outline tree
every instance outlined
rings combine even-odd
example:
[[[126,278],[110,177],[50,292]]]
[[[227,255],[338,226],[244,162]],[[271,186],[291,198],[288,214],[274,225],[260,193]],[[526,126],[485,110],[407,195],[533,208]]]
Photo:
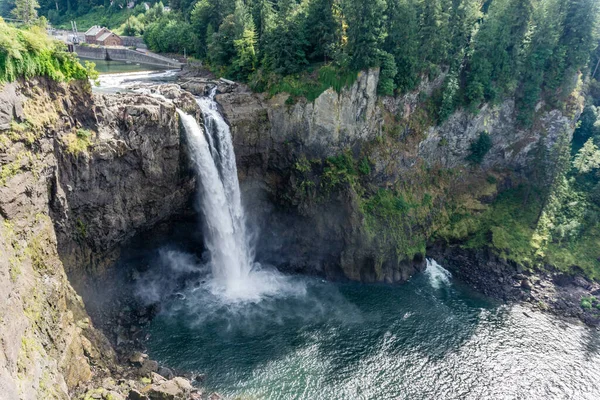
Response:
[[[225,18],[227,16],[233,13],[234,9],[234,4],[232,0],[199,0],[194,6],[190,14],[190,21],[199,40],[199,48],[198,52],[203,56],[206,55],[208,43],[212,38],[207,33],[209,26],[210,26],[212,30],[219,29]]]
[[[334,0],[313,0],[309,3],[308,7],[304,30],[306,31],[309,44],[308,54],[310,59],[317,60],[321,60],[327,62],[328,58],[331,58],[331,49],[336,40],[338,33],[338,22],[333,14]]]
[[[433,64],[439,64],[446,60],[450,47],[449,14],[451,4],[446,0],[422,0],[420,6],[422,9],[419,27],[419,32],[421,48],[421,56],[422,60]]]
[[[491,3],[488,14],[475,40],[474,50],[468,62],[468,69],[466,75],[466,100],[474,108],[483,101],[494,101],[500,94],[509,95],[513,93],[518,83],[518,66],[523,56],[523,49],[530,24],[531,15],[533,10],[532,0],[496,0]]]
[[[573,75],[587,64],[592,50],[597,46],[596,37],[598,10],[597,0],[569,0],[562,3],[562,13],[563,17],[561,35],[559,41],[549,62],[546,69],[545,88],[550,91],[556,91]],[[565,94],[571,93],[567,90]]]
[[[28,24],[30,23],[38,17],[37,11],[40,7],[40,6],[37,0],[15,0],[15,8],[12,10],[12,14],[16,19],[21,20]]]
[[[234,15],[234,21],[238,31],[236,32],[234,42],[233,42],[236,54],[232,62],[230,73],[238,79],[245,80],[249,74],[253,72],[255,68],[257,60],[255,47],[256,43],[256,34],[252,17],[243,1],[241,0],[236,0]]]
[[[381,62],[381,66],[378,87],[378,93],[382,95],[386,95],[390,96],[394,94],[395,86],[394,79],[398,72],[394,57],[390,54],[384,51],[380,52]]]
[[[393,55],[397,69],[397,73],[395,77],[395,84],[399,91],[403,92],[414,89],[418,83],[420,68],[419,53],[418,18],[417,9],[413,0],[388,0],[388,18],[386,21],[386,31],[388,32],[383,45],[383,49],[387,52]]]
[[[363,1],[345,0],[343,9],[346,21],[348,27],[347,32],[348,39],[347,50],[350,56],[350,67],[357,70],[378,66],[380,61],[380,51],[385,38],[384,22],[386,19],[386,13],[387,5],[386,0],[377,0]]]
[[[600,168],[600,151],[591,138],[590,138],[579,151],[575,157],[573,163],[574,168],[581,174],[590,173],[592,170]]]
[[[308,45],[304,28],[303,18],[304,16],[297,7],[294,7],[295,1],[286,0],[284,4],[280,3],[280,10],[277,16],[277,21],[274,27],[266,32],[264,44],[264,63],[267,68],[277,73],[286,75],[300,72],[308,63],[306,55],[306,49]]]
[[[269,0],[254,0],[251,5],[251,11],[255,26],[256,31],[261,39],[267,31],[273,28],[275,15],[272,2]]]
[[[450,17],[450,36],[451,40],[450,47],[450,54],[449,58],[451,69],[459,70],[476,30],[478,21],[482,16],[482,0],[455,0],[452,9]]]
[[[516,94],[516,108],[518,111],[517,117],[522,126],[529,126],[533,123],[533,119],[535,107],[541,96],[543,80],[545,75],[544,70],[546,65],[550,59],[557,45],[560,33],[560,22],[558,17],[560,10],[560,4],[561,0],[550,0],[538,6],[533,15],[532,31],[530,35],[531,39],[524,51],[525,55],[524,61],[521,67],[519,87]]]

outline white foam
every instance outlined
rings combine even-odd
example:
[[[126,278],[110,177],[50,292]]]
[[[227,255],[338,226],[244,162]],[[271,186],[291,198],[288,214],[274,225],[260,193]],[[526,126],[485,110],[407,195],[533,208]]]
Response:
[[[451,283],[450,278],[451,280],[452,275],[449,271],[445,269],[434,260],[432,259],[426,259],[427,266],[425,272],[425,273],[429,278],[430,285],[435,289],[439,289],[445,286],[449,286]]]

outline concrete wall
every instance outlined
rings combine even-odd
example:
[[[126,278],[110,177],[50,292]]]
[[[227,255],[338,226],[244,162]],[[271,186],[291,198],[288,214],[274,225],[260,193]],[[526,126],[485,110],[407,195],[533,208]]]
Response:
[[[121,61],[126,61],[161,66],[171,68],[180,68],[183,64],[175,60],[172,60],[155,54],[150,52],[141,52],[132,50],[125,48],[93,47],[89,46],[75,46],[75,52],[81,57],[95,59]]]

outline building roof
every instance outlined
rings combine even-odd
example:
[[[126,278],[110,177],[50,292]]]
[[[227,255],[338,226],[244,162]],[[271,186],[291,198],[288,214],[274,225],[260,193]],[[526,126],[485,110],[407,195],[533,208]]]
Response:
[[[119,37],[119,36],[109,31],[106,32],[100,36],[97,40],[101,42],[107,39],[112,35]]]
[[[103,30],[104,28],[101,27],[96,25],[97,26],[93,26],[84,34],[87,36],[95,36]]]

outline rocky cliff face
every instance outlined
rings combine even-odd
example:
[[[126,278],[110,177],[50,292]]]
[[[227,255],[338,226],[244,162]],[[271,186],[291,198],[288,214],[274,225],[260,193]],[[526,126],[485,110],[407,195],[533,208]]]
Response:
[[[232,128],[240,174],[250,202],[247,206],[262,229],[262,256],[296,269],[356,280],[393,282],[405,280],[423,266],[424,243],[412,243],[410,236],[427,235],[442,212],[435,211],[454,197],[476,209],[481,201],[489,201],[500,188],[512,185],[535,167],[549,171],[557,148],[569,142],[581,107],[581,99],[574,97],[564,113],[556,110],[546,111],[540,103],[533,128],[518,127],[514,102],[509,100],[495,106],[485,105],[475,114],[460,110],[440,125],[428,118],[426,100],[443,84],[444,74],[430,82],[425,79],[417,91],[397,98],[379,98],[377,94],[378,70],[360,73],[354,84],[338,93],[329,88],[312,103],[302,100],[289,105],[287,94],[280,94],[271,98],[253,93],[241,86],[233,86],[220,82],[218,100]],[[427,211],[400,223],[404,225],[395,238],[383,238],[382,216],[370,226],[365,209],[381,190],[392,193],[397,198],[413,198],[414,202],[422,202],[432,198],[434,205]],[[488,133],[492,144],[480,165],[472,166],[467,160],[473,145],[482,132]],[[364,172],[350,171],[349,178],[331,158],[345,153],[355,160],[354,169],[361,169],[359,164],[363,162]],[[201,95],[211,83],[188,83],[183,87]],[[403,249],[397,248],[393,242],[407,241]],[[331,186],[331,174],[342,180]],[[432,176],[445,175],[435,183]]]
[[[182,211],[194,191],[195,181],[186,168],[184,148],[181,144],[181,133],[175,106],[149,96],[131,95],[118,96],[96,95],[94,99],[93,111],[97,121],[92,131],[94,138],[88,150],[74,153],[67,151],[58,152],[59,174],[56,189],[57,195],[52,197],[53,216],[61,243],[61,257],[73,280],[78,281],[93,277],[92,270],[101,273],[118,255],[118,246],[125,241]],[[81,270],[84,264],[88,269]]]
[[[71,284],[92,283],[118,252],[118,246],[138,232],[145,230],[181,211],[193,192],[194,180],[187,172],[175,106],[144,95],[92,96],[88,83],[77,82],[67,85],[40,79],[3,85],[0,95],[0,338],[0,397],[11,399],[66,399],[93,379],[99,379],[118,370],[114,353],[106,338],[93,327],[82,301]]]
[[[2,339],[0,355],[0,389],[6,399],[68,398],[70,390],[80,383],[89,381],[93,374],[102,374],[114,360],[114,355],[106,341],[91,325],[81,299],[68,282],[58,250],[58,241],[51,215],[51,197],[56,195],[59,165],[56,154],[61,134],[73,130],[81,123],[88,123],[92,117],[87,110],[90,105],[89,88],[82,84],[60,85],[36,80],[25,83],[6,84],[0,94],[1,152],[0,213],[2,221],[0,229],[0,335]],[[81,119],[77,120],[71,115],[79,115]]]
[[[440,126],[428,118],[424,101],[442,84],[443,76],[431,82],[425,81],[417,91],[398,98],[379,98],[376,94],[378,71],[362,72],[354,84],[338,93],[328,89],[313,103],[301,100],[291,105],[284,93],[271,98],[251,92],[242,86],[220,82],[217,99],[232,128],[246,205],[254,226],[260,229],[259,258],[284,268],[367,282],[402,282],[424,267],[424,257],[429,238],[446,228],[453,214],[478,211],[502,189],[517,183],[530,168],[550,169],[556,148],[569,141],[581,104],[575,96],[565,112],[545,110],[541,105],[531,130],[517,127],[513,102],[483,107],[476,116],[459,110]],[[174,104],[144,94],[91,95],[85,83],[66,85],[41,80],[4,85],[0,94],[0,338],[0,390],[10,398],[65,398],[85,382],[112,372],[116,357],[105,339],[91,324],[82,301],[73,289],[100,283],[103,270],[119,255],[119,246],[138,233],[143,232],[185,210],[196,185],[188,169],[186,149]],[[492,147],[476,167],[466,162],[472,144],[484,130],[490,135]],[[188,111],[199,113],[194,99],[174,85],[160,87],[160,92]],[[200,95],[214,82],[188,83],[184,87]]]

